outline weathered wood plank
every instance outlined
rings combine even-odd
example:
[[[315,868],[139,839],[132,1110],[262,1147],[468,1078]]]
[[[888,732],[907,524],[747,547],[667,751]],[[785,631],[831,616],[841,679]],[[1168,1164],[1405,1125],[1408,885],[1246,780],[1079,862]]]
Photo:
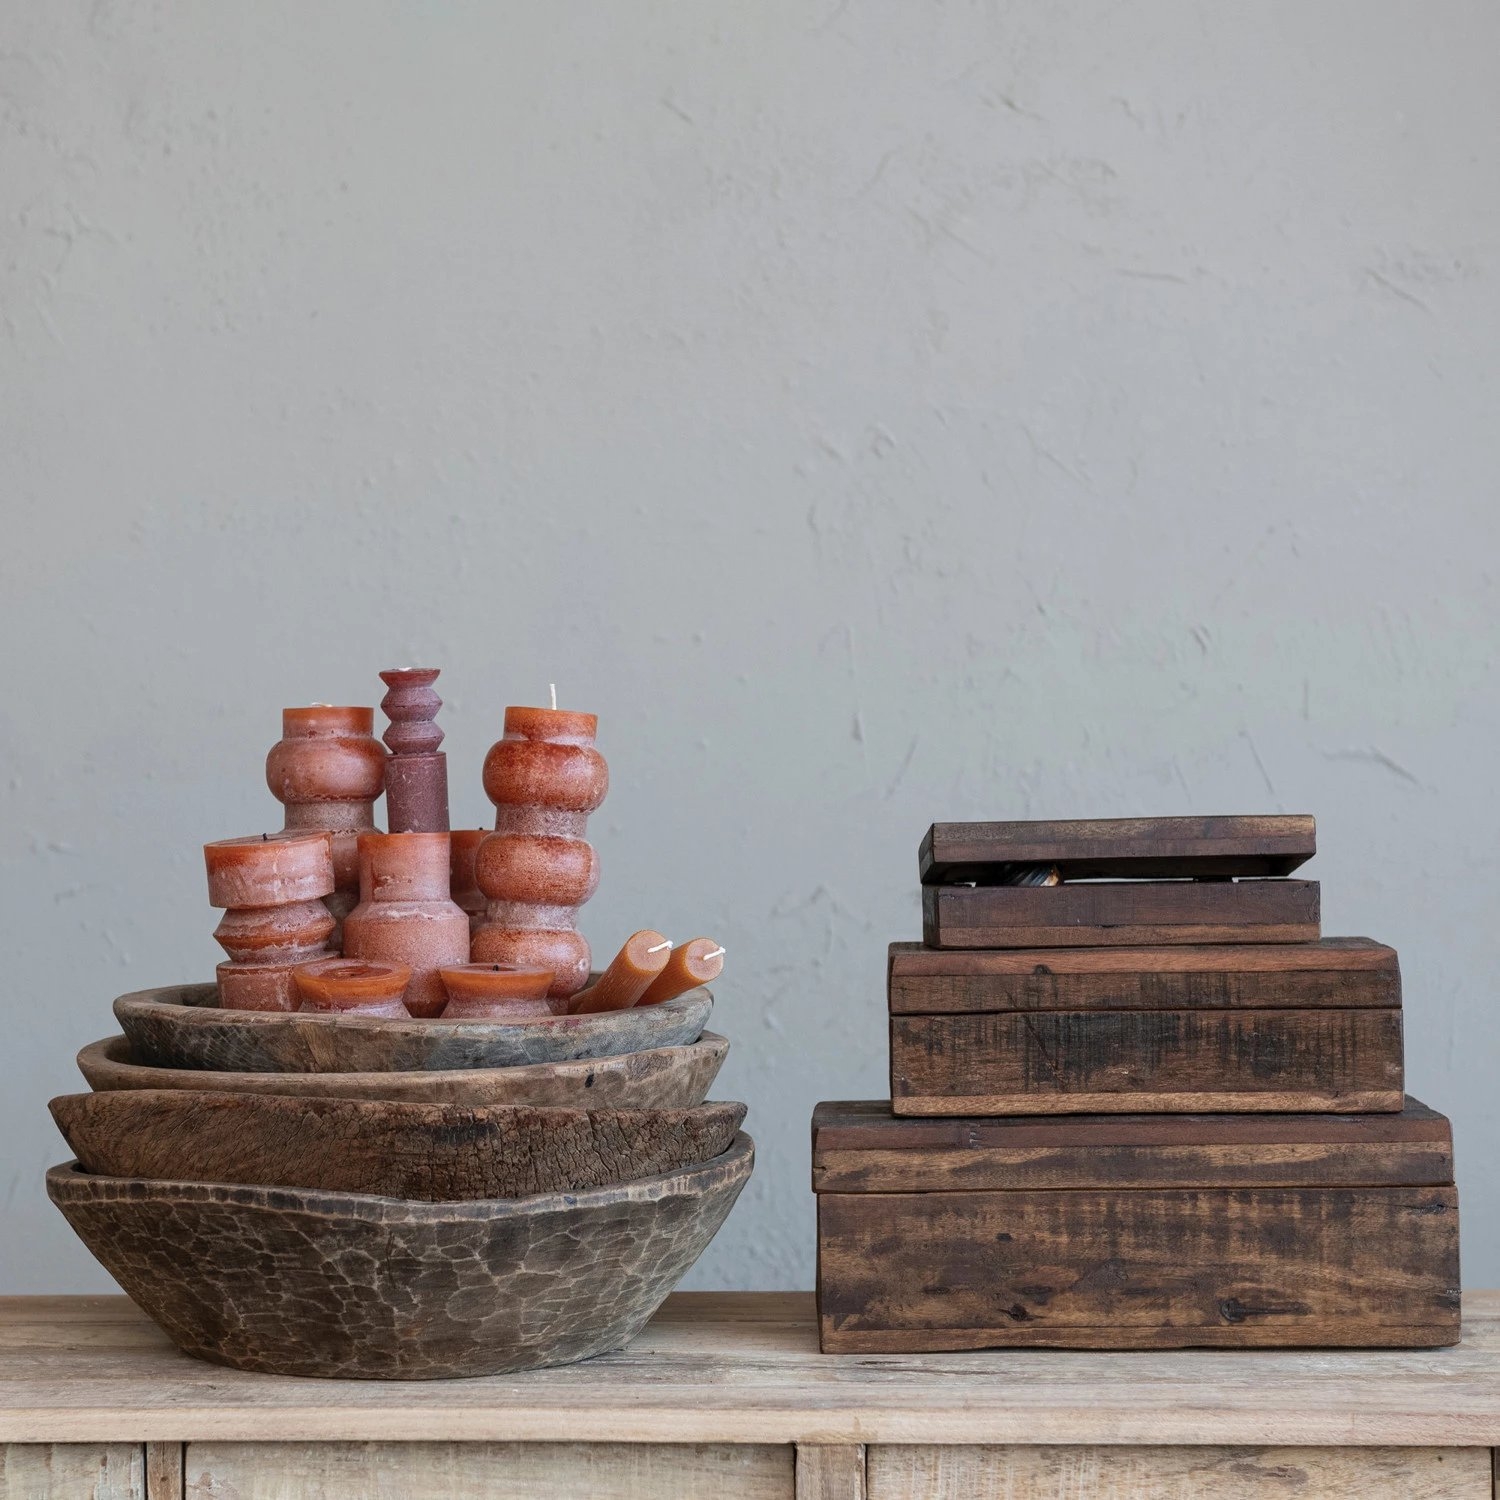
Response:
[[[815,1191],[871,1191],[1020,1190],[1043,1188],[1265,1187],[1270,1186],[1450,1186],[1453,1182],[1452,1130],[1447,1118],[1409,1097],[1400,1113],[1357,1115],[1313,1114],[1245,1114],[994,1117],[986,1119],[909,1118],[896,1115],[886,1101],[825,1102],[816,1107],[813,1118],[813,1182]]]
[[[1393,1009],[1307,1010],[1021,1012],[890,1017],[890,1076],[893,1105],[898,1113],[974,1115],[1163,1110],[1399,1111],[1403,1095],[1402,1012]]]
[[[1162,1348],[1247,1345],[1428,1346],[1458,1339],[1458,1197],[1452,1188],[1178,1190],[877,1193],[821,1193],[818,1198],[820,1330],[824,1352],[927,1351],[995,1347]]]
[[[289,1500],[506,1500],[673,1500],[693,1496],[721,1496],[728,1500],[794,1500],[794,1453],[791,1445],[670,1445],[639,1443],[205,1443],[188,1446],[186,1500]]]
[[[1231,1447],[926,1447],[881,1445],[869,1449],[869,1500],[1256,1500],[1279,1496],[1324,1500],[1491,1500],[1489,1451],[1481,1448],[1375,1448],[1363,1449]]]
[[[1311,815],[1238,815],[1232,816],[934,823],[919,847],[919,874],[924,884],[991,879],[1016,866],[1057,865],[1071,880],[1123,875],[1140,878],[1287,875],[1316,853],[1316,823]]]
[[[146,1485],[146,1500],[184,1500],[185,1468],[185,1453],[183,1444],[175,1442],[148,1442],[145,1447]]]
[[[892,1014],[1027,1011],[1334,1008],[1363,1009],[1401,1006],[1399,959],[1393,949],[1364,938],[1324,938],[1315,943],[1123,948],[940,950],[909,943],[892,944],[889,951],[888,1000]]]
[[[930,886],[923,887],[924,944],[941,949],[1026,948],[1176,944],[1313,942],[1320,936],[1319,883],[1305,880],[1269,879],[1218,882],[1168,881],[1083,882],[1042,888],[997,886],[964,887]]]
[[[144,1448],[139,1444],[66,1442],[53,1444],[12,1443],[0,1446],[0,1500],[145,1500]]]
[[[796,1500],[866,1500],[866,1450],[862,1444],[825,1445],[799,1444],[796,1449]]]

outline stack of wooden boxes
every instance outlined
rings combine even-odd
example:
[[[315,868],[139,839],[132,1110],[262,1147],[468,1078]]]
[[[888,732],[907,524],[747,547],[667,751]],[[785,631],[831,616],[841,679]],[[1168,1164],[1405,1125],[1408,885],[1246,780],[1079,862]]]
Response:
[[[820,1331],[825,1352],[933,1351],[988,1347],[1439,1346],[1459,1338],[1458,1210],[1449,1121],[1404,1095],[1400,977],[1396,952],[1366,938],[1321,938],[1318,882],[1289,878],[1316,850],[1312,817],[1282,816],[934,825],[920,847],[925,943],[890,946],[890,1100],[819,1105],[813,1120],[813,1176],[818,1199]]]

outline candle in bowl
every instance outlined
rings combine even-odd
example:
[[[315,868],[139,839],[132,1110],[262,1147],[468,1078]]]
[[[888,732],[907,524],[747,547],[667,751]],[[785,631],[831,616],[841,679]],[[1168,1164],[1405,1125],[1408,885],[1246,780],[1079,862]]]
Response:
[[[386,752],[373,735],[373,708],[318,704],[282,710],[282,738],[267,755],[265,776],[271,793],[285,806],[285,833],[324,829],[332,833],[335,891],[324,900],[337,923],[330,943],[336,953],[342,949],[342,921],[359,901],[357,835],[375,831],[374,803],[384,788]]]
[[[291,972],[299,965],[331,954],[327,943],[336,923],[323,901],[335,889],[331,836],[324,831],[295,834],[270,834],[212,842],[204,846],[210,904],[226,911],[213,935],[230,958],[216,968],[220,1004],[222,1008],[292,1011],[299,1003]]]
[[[541,967],[478,962],[445,967],[438,972],[450,1000],[442,1014],[443,1020],[470,1019],[518,1020],[550,1017],[558,1013],[547,994],[554,977],[553,970]]]
[[[719,976],[723,969],[725,949],[713,939],[697,938],[672,949],[666,966],[636,1003],[639,1007],[657,1004],[676,998],[691,989],[710,983]]]
[[[644,929],[632,935],[600,978],[572,999],[569,1013],[580,1014],[631,1008],[638,1002],[665,969],[669,960],[672,944],[659,932]]]
[[[349,1013],[367,1017],[406,1019],[410,1016],[403,999],[412,971],[406,964],[334,957],[302,965],[293,971],[293,979],[301,1001],[300,1010],[305,1013],[341,1014]]]
[[[468,917],[449,896],[450,866],[449,836],[445,831],[361,835],[358,844],[361,881],[361,902],[345,921],[344,956],[410,965],[412,976],[406,991],[406,1007],[412,1016],[431,1017],[441,1014],[447,999],[437,970],[468,961],[470,937]]]
[[[450,894],[453,901],[469,914],[471,938],[483,922],[487,904],[485,895],[478,887],[476,873],[476,858],[480,844],[490,835],[491,830],[481,828],[456,830],[451,833],[450,872]]]
[[[555,972],[551,993],[554,998],[572,997],[587,982],[591,959],[589,944],[576,929],[577,909],[593,895],[599,880],[597,855],[585,838],[588,816],[604,801],[608,788],[608,765],[593,744],[598,721],[593,714],[514,706],[505,709],[503,738],[491,747],[484,764],[484,788],[497,809],[494,835],[483,842],[476,858],[476,878],[488,901],[487,913],[473,939],[474,960],[551,967]]]
[[[380,706],[390,722],[382,737],[392,753],[386,764],[387,821],[391,832],[446,832],[450,829],[446,754],[438,749],[445,735],[434,719],[443,702],[432,685],[439,675],[439,668],[388,669],[379,673],[388,688]]]

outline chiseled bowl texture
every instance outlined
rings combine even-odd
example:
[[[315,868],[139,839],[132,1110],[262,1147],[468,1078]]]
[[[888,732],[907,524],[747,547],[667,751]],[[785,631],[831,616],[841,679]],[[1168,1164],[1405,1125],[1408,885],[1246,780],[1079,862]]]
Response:
[[[339,1378],[424,1379],[487,1375],[569,1363],[620,1348],[638,1332],[716,1234],[753,1170],[753,1143],[741,1132],[722,1156],[689,1169],[586,1192],[478,1202],[432,1204],[361,1195],[90,1176],[70,1162],[48,1171],[48,1193],[101,1264],[184,1352],[213,1362],[262,1373]]]

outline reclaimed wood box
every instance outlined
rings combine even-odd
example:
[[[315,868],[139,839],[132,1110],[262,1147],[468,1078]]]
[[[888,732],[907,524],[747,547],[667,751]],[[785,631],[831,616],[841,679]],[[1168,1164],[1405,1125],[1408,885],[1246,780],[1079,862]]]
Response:
[[[952,1120],[898,1118],[885,1102],[819,1104],[813,1118],[813,1182],[818,1208],[818,1299],[821,1347],[829,1353],[928,1352],[1003,1347],[1154,1349],[1185,1347],[1435,1347],[1459,1340],[1458,1212],[1449,1121],[1412,1099],[1396,1114],[1050,1116]]]
[[[1401,1110],[1403,1099],[1401,979],[1395,950],[1358,936],[1305,944],[952,952],[897,942],[888,951],[891,1107],[899,1115],[976,1116],[1103,1112],[1372,1112]]]

